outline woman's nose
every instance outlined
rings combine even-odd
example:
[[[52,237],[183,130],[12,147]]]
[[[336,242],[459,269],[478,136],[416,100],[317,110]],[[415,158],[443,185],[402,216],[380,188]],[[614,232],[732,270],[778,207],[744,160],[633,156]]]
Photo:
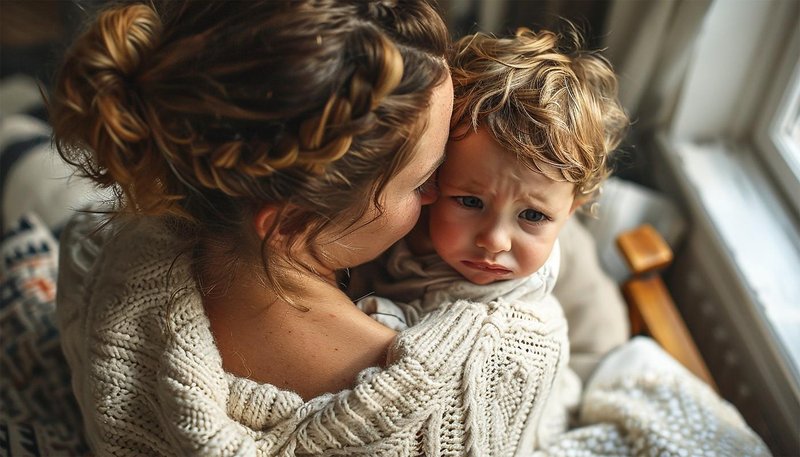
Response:
[[[497,253],[507,251],[509,251],[511,247],[511,237],[509,231],[501,224],[495,222],[484,227],[477,233],[475,241],[476,245],[492,253]]]

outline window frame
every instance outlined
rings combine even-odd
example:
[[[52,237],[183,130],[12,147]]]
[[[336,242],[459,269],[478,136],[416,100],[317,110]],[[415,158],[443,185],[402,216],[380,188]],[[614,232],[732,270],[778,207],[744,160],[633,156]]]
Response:
[[[789,37],[788,46],[774,75],[774,83],[768,92],[758,117],[757,122],[750,135],[759,157],[778,184],[787,204],[794,213],[795,220],[800,219],[800,144],[794,144],[787,140],[784,130],[788,118],[793,117],[795,122],[799,122],[800,114],[800,56],[800,27],[795,27]]]

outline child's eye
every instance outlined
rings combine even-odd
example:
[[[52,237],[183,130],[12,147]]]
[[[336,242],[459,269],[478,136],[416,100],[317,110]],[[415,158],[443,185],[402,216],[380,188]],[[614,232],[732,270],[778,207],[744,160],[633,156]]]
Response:
[[[530,222],[541,222],[548,219],[547,216],[540,212],[532,209],[527,209],[520,213],[520,217]]]
[[[480,198],[472,196],[459,196],[453,198],[462,206],[469,208],[476,208],[478,209],[483,208],[483,203]]]

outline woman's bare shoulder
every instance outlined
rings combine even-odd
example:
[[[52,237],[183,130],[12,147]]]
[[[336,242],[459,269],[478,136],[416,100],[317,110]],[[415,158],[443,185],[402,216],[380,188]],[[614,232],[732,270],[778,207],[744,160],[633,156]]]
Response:
[[[369,366],[384,366],[387,351],[394,339],[395,332],[371,319],[351,304],[321,305],[303,312],[285,303],[277,303],[267,309],[249,312],[245,309],[233,312],[211,307],[207,309],[215,339],[223,360],[225,370],[235,375],[274,385],[297,393],[306,400],[327,392],[337,392],[352,386],[358,373]]]

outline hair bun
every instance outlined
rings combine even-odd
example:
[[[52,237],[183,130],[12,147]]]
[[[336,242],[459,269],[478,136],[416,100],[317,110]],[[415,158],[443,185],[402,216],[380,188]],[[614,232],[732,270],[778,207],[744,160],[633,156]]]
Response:
[[[55,98],[60,100],[50,106],[50,114],[60,153],[69,162],[79,165],[85,173],[103,186],[118,184],[124,189],[130,187],[140,170],[167,167],[162,156],[151,148],[142,148],[146,152],[133,154],[130,145],[149,141],[152,129],[146,117],[146,107],[139,96],[142,87],[137,87],[136,79],[149,55],[157,44],[161,33],[161,21],[152,8],[143,4],[133,4],[107,9],[99,15],[97,21],[78,38],[66,56],[55,90]],[[146,200],[136,204],[147,208],[152,202]],[[143,194],[151,190],[139,185],[138,191]],[[164,173],[153,173],[159,177]],[[133,195],[127,195],[134,201]]]
[[[84,59],[87,79],[98,89],[96,105],[106,133],[120,148],[126,143],[142,142],[149,134],[149,127],[133,100],[138,97],[139,89],[134,81],[148,53],[154,48],[161,31],[161,23],[154,10],[143,4],[136,4],[109,10],[100,15],[96,28],[90,35],[96,40],[95,49],[87,52],[94,52],[93,58]]]
[[[144,55],[154,48],[161,32],[161,22],[153,9],[143,4],[133,4],[125,7],[104,12],[99,19],[96,32],[99,46],[97,58],[92,61],[97,70],[113,70],[125,77],[133,77],[141,65]]]

